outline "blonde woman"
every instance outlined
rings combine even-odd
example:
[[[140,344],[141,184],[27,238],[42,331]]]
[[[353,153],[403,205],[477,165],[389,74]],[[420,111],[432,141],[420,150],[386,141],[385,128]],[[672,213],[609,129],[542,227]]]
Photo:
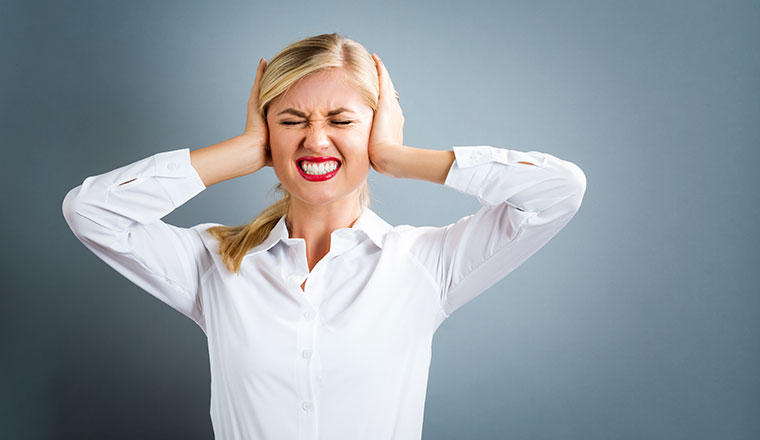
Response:
[[[269,61],[261,59],[250,96],[244,133],[206,148],[164,151],[106,173],[89,177],[68,193],[63,202],[64,217],[78,239],[97,256],[140,287],[196,322],[206,334],[209,349],[212,393],[210,413],[216,439],[420,439],[433,334],[447,317],[519,266],[561,230],[579,210],[587,183],[579,166],[546,153],[485,146],[458,146],[444,151],[403,145],[403,117],[398,94],[381,59],[354,41],[333,33],[315,36],[290,44]],[[367,177],[372,169],[389,177],[427,180],[477,198],[482,208],[445,227],[392,226],[371,210]],[[247,224],[235,227],[206,222],[187,229],[165,223],[160,219],[213,184],[268,168],[273,166],[283,197]]]

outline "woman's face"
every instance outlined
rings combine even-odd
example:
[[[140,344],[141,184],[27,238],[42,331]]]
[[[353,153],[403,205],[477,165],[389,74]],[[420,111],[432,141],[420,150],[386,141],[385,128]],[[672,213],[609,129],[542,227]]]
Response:
[[[367,177],[370,170],[368,147],[374,112],[371,107],[365,103],[359,90],[348,83],[344,71],[337,69],[330,69],[309,75],[292,85],[288,91],[273,101],[268,110],[267,120],[273,167],[278,179],[293,197],[312,205],[324,205],[349,196],[358,196],[358,188]]]

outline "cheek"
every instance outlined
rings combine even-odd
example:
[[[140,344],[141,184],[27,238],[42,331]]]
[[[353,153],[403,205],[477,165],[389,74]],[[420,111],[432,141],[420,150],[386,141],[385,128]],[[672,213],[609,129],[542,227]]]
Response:
[[[354,173],[365,175],[371,167],[370,158],[368,153],[368,149],[366,145],[362,145],[352,150],[351,155]]]
[[[360,135],[356,135],[347,140],[343,143],[350,150],[346,152],[355,160],[369,160],[368,151],[368,135],[367,137]]]
[[[351,133],[351,145],[355,146],[357,150],[359,150],[366,154],[368,153],[369,141],[370,141],[371,131],[369,126],[364,126]]]
[[[273,161],[286,160],[292,148],[293,139],[289,139],[288,134],[275,129],[269,132],[269,143],[271,150]]]

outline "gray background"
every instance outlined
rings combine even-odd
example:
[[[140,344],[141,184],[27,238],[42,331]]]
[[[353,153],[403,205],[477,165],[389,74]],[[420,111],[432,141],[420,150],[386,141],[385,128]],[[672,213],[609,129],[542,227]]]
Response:
[[[171,148],[201,148],[239,134],[244,126],[245,108],[258,60],[303,37],[336,30],[382,56],[400,94],[406,120],[405,145],[446,150],[454,145],[484,145],[546,152],[580,165],[589,182],[582,209],[562,232],[514,272],[457,312],[438,329],[434,344],[424,424],[424,439],[760,439],[760,362],[757,234],[760,91],[760,8],[756,2],[657,1],[393,2],[190,2],[186,1],[72,2],[3,1],[0,14],[0,80],[4,251],[2,255],[0,437],[10,439],[210,439],[208,355],[204,335],[194,323],[130,283],[86,250],[65,225],[60,206],[66,192],[89,177]],[[428,182],[389,178],[372,171],[373,209],[392,224],[445,225],[478,210],[477,200]],[[270,169],[213,186],[163,219],[184,227],[207,221],[244,224],[273,200],[274,172]]]

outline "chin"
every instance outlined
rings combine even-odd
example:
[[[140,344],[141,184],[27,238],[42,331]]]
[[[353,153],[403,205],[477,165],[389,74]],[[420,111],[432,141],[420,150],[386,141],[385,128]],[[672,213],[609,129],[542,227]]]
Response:
[[[352,191],[342,194],[338,194],[326,188],[323,190],[319,190],[312,188],[306,190],[302,189],[296,193],[291,192],[291,196],[297,198],[304,203],[316,206],[322,206],[349,198],[354,197],[359,198],[358,187]]]
[[[320,206],[327,205],[345,198],[348,195],[338,196],[331,194],[325,194],[312,193],[308,194],[300,194],[298,198],[303,202],[311,205]]]

